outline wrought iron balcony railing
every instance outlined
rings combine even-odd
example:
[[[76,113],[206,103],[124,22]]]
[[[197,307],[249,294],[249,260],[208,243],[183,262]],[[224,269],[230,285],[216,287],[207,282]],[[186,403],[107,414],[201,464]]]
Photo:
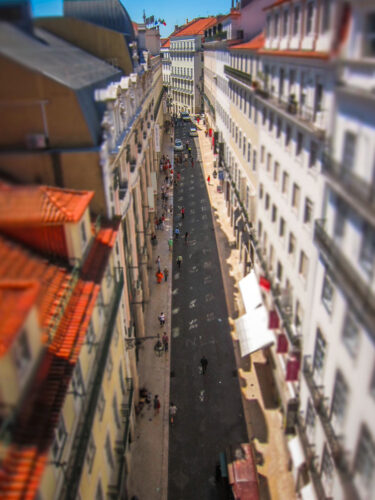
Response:
[[[62,500],[75,500],[77,495],[81,476],[84,466],[86,453],[96,412],[102,381],[104,374],[109,351],[113,335],[115,323],[118,311],[124,284],[123,273],[121,269],[116,269],[114,290],[110,301],[109,302],[101,342],[100,349],[97,349],[96,358],[93,364],[93,372],[90,378],[87,390],[87,396],[84,402],[84,406],[81,411],[79,420],[74,437],[71,451],[67,465],[65,469],[65,480],[59,498]]]
[[[324,220],[315,221],[314,240],[317,244],[323,258],[329,266],[334,280],[346,296],[348,301],[356,311],[358,316],[371,336],[375,341],[375,296],[371,289],[371,284],[365,282],[352,263],[343,253],[340,248],[330,236],[326,232],[324,226]]]

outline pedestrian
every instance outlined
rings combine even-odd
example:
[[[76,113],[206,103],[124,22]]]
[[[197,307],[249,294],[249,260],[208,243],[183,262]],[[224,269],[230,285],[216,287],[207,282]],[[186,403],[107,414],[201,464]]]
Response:
[[[169,273],[169,271],[167,267],[165,267],[163,271],[164,273],[165,282],[167,282]]]
[[[168,352],[169,342],[168,336],[166,332],[164,332],[162,339],[162,341],[165,353],[167,353]]]
[[[203,356],[200,361],[202,369],[202,374],[206,374],[205,373],[207,369],[208,362],[207,358],[203,355]]]
[[[165,322],[165,315],[162,311],[161,314],[159,316],[160,327],[164,326]]]
[[[183,206],[181,209],[181,218],[184,219],[185,212],[185,208]]]
[[[210,175],[208,175],[207,180],[208,184],[210,184]]]
[[[181,267],[181,265],[183,260],[182,256],[178,256],[176,262],[178,266],[179,270]]]
[[[191,158],[191,166],[194,167],[194,160],[195,159]]]
[[[157,282],[159,285],[162,281],[163,277],[163,273],[161,271],[157,271],[156,274]]]
[[[185,242],[186,247],[188,245],[188,241],[189,233],[187,232],[185,232],[185,238],[184,236]]]
[[[160,401],[157,394],[156,396],[155,394],[153,403],[154,409],[154,416],[158,415],[160,411]]]
[[[168,240],[168,245],[170,253],[171,252],[173,251],[173,240],[171,236]]]
[[[179,236],[180,232],[179,228],[177,227],[176,226],[175,233],[175,239],[177,240]]]
[[[156,263],[158,268],[158,272],[162,271],[161,270],[160,263],[161,265],[160,260],[160,256],[158,256],[155,262]]]

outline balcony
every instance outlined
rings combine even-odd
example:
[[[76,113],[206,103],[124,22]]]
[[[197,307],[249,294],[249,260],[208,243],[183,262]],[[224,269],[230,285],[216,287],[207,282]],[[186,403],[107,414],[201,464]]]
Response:
[[[224,68],[224,73],[230,77],[233,77],[248,85],[252,85],[252,75],[243,72],[237,69],[230,67],[232,66],[225,65]]]
[[[87,395],[83,402],[83,406],[79,418],[75,435],[73,436],[71,452],[65,470],[65,478],[59,497],[62,500],[75,500],[77,496],[82,472],[84,467],[86,453],[96,412],[97,405],[109,351],[112,340],[115,324],[123,289],[124,281],[122,269],[118,268],[115,273],[114,288],[111,298],[105,308],[105,321],[100,342],[100,346],[96,350],[96,358],[93,362],[92,367],[92,373],[87,388]]]
[[[125,473],[126,472],[125,465],[125,455],[127,450],[129,434],[130,420],[133,398],[133,390],[134,392],[133,381],[130,377],[125,379],[126,391],[125,396],[126,400],[121,406],[121,414],[123,419],[124,431],[121,440],[117,440],[115,450],[119,457],[117,473],[117,479],[116,484],[110,485],[108,487],[108,496],[116,500],[121,498],[121,494],[124,490],[124,483],[126,478]]]
[[[351,262],[342,252],[338,246],[325,230],[324,225],[324,221],[320,220],[315,222],[314,235],[314,240],[318,246],[322,256],[332,273],[334,280],[346,296],[348,301],[356,311],[358,316],[370,335],[375,341],[375,332],[374,328],[375,320],[375,297],[371,289],[371,285],[365,282],[356,270]]]
[[[303,364],[303,374],[313,400],[315,410],[318,415],[326,437],[330,448],[332,458],[333,458],[340,481],[346,493],[346,497],[355,500],[359,499],[358,494],[352,481],[350,474],[349,464],[347,462],[345,454],[345,450],[342,445],[332,426],[329,416],[328,410],[324,402],[324,394],[321,387],[316,386],[313,374],[313,368],[310,360],[310,356],[305,356]],[[309,443],[305,432],[304,432],[307,445],[305,453],[307,457],[311,447]],[[306,429],[303,423],[299,421],[299,428]],[[318,498],[326,498],[319,494]]]
[[[327,177],[331,185],[341,196],[345,200],[366,219],[375,225],[375,183],[368,183],[342,164],[334,160],[331,155],[325,153],[323,157],[322,168],[324,173]]]
[[[205,42],[213,42],[225,40],[227,39],[227,32],[225,31],[221,31],[207,37],[205,37]]]

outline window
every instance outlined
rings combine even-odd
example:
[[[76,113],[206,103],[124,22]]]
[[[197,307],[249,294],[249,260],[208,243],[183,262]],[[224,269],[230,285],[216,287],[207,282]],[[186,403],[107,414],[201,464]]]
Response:
[[[369,490],[372,486],[375,467],[375,445],[374,440],[367,427],[364,424],[361,429],[355,460],[355,466],[354,464],[355,474],[359,475],[364,486]]]
[[[87,448],[86,457],[86,462],[88,466],[88,472],[91,473],[94,460],[96,451],[96,446],[92,435],[91,433],[89,443]]]
[[[268,193],[265,196],[265,209],[268,210],[269,208],[270,201],[270,197]]]
[[[318,154],[318,146],[316,142],[312,141],[311,140],[310,147],[309,165],[309,169],[310,168],[316,167]]]
[[[271,220],[272,222],[276,222],[277,216],[277,208],[273,203],[271,213]]]
[[[285,233],[285,220],[281,217],[280,216],[279,225],[279,235],[280,237],[284,237]]]
[[[84,244],[87,242],[87,236],[86,232],[85,221],[82,221],[80,225],[80,228],[83,245]]]
[[[286,36],[288,33],[288,20],[289,14],[288,10],[285,10],[283,14],[283,36]]]
[[[287,195],[289,186],[289,174],[284,171],[282,177],[282,193],[286,195]]]
[[[260,184],[259,189],[259,199],[262,199],[263,197],[263,184]]]
[[[328,450],[327,444],[324,445],[322,460],[321,467],[321,474],[327,482],[331,482],[333,478],[333,474],[334,466],[333,462]]]
[[[126,391],[125,382],[124,377],[123,370],[121,362],[120,361],[119,370],[119,376],[120,380],[121,388],[122,395],[125,395]]]
[[[370,382],[370,386],[369,390],[372,397],[375,399],[375,364],[374,367],[371,378]]]
[[[94,329],[91,321],[90,321],[86,334],[86,344],[88,345],[88,349],[89,353],[91,353],[93,346],[94,343],[96,338]]]
[[[273,179],[276,184],[279,180],[280,174],[280,164],[277,162],[274,163],[274,168]]]
[[[302,152],[303,146],[303,135],[300,131],[299,133],[298,131],[297,136],[296,152],[296,156],[300,156]]]
[[[111,468],[115,467],[114,466],[114,462],[113,458],[111,442],[110,439],[109,434],[107,434],[105,444],[105,448],[107,461]]]
[[[288,125],[286,126],[285,139],[285,146],[288,147],[290,143],[291,139],[291,133],[292,131],[290,125]]]
[[[368,275],[372,275],[373,271],[374,264],[375,248],[375,232],[369,225],[365,224],[363,230],[359,261],[362,268]]]
[[[304,215],[304,223],[308,225],[311,225],[313,220],[313,205],[312,201],[308,198],[306,196],[305,200]]]
[[[270,112],[269,115],[269,131],[272,132],[273,128],[274,120],[274,116],[273,112]]]
[[[322,295],[322,301],[328,313],[331,314],[333,306],[334,288],[333,282],[331,277],[326,270],[323,282]]]
[[[85,393],[84,381],[83,380],[82,371],[80,365],[80,361],[78,360],[74,369],[72,379],[72,389],[75,400],[77,398],[81,398]]]
[[[248,142],[247,149],[247,160],[250,164],[251,158],[251,146],[250,142]]]
[[[300,303],[297,298],[295,305],[294,324],[295,328],[296,326],[297,332],[298,334],[302,334],[301,329],[303,318],[303,310]]]
[[[289,233],[288,251],[288,252],[290,255],[294,255],[296,248],[296,239],[293,233]]]
[[[354,357],[357,355],[359,344],[359,327],[356,319],[353,313],[349,311],[347,311],[344,322],[344,326],[342,334],[342,340],[348,351],[351,356]]]
[[[109,353],[107,361],[106,372],[107,370],[108,379],[112,378],[111,377],[113,367],[113,363],[111,353]]]
[[[239,141],[238,145],[239,149],[241,149],[242,143],[242,133],[243,132],[239,131]]]
[[[276,37],[278,36],[279,28],[279,16],[276,12],[274,19],[274,36]]]
[[[300,8],[299,6],[295,6],[294,9],[294,16],[293,29],[293,33],[294,35],[298,35],[299,31],[300,17]]]
[[[302,250],[300,253],[299,269],[299,273],[305,280],[307,279],[308,271],[308,258],[304,252]]]
[[[341,423],[343,420],[345,415],[349,390],[341,371],[337,370],[333,393],[333,397],[331,410],[331,414]]]
[[[12,353],[13,358],[17,369],[18,374],[21,379],[25,376],[29,365],[31,361],[31,353],[28,338],[25,330],[22,330],[13,346]]]
[[[310,34],[311,33],[313,29],[314,11],[314,2],[310,2],[307,4],[306,11],[306,34]]]
[[[244,135],[243,140],[243,149],[242,153],[245,158],[246,150],[246,138]]]
[[[256,171],[257,163],[257,157],[255,149],[253,152],[253,171]]]
[[[314,428],[315,424],[315,411],[312,403],[310,399],[308,399],[306,414],[305,422],[307,428]]]
[[[343,153],[343,157],[342,162],[344,170],[352,170],[354,169],[356,142],[357,138],[355,134],[346,130],[344,138]]]
[[[279,116],[277,119],[276,132],[277,139],[278,138],[280,138],[282,129],[282,120]]]
[[[265,148],[262,144],[261,149],[260,160],[262,164],[264,162],[265,152]]]
[[[315,343],[314,355],[313,364],[313,370],[319,373],[321,373],[323,369],[324,365],[325,354],[326,348],[326,342],[320,330],[318,328]]]
[[[347,213],[346,207],[343,201],[338,197],[336,202],[336,206],[333,231],[336,238],[342,238],[344,234],[345,229],[346,217],[346,211]]]
[[[102,421],[105,407],[105,400],[104,396],[103,389],[101,388],[98,400],[97,407],[99,417],[99,421]]]
[[[61,413],[59,420],[58,426],[55,432],[55,436],[54,441],[52,447],[52,452],[54,461],[59,462],[62,455],[66,440],[67,434],[65,427],[64,420]]]
[[[266,170],[268,172],[272,171],[271,170],[271,166],[272,156],[269,152],[267,155]]]
[[[260,238],[262,234],[262,222],[260,221],[258,221],[258,237]]]
[[[331,0],[322,0],[322,32],[326,32],[329,30],[330,20],[330,6]]]
[[[292,196],[292,207],[298,211],[299,207],[300,197],[300,190],[299,186],[296,185],[298,184],[293,183]]]
[[[280,282],[282,281],[283,273],[283,269],[282,265],[279,260],[277,263],[277,265],[276,274],[277,278]]]
[[[120,429],[121,425],[119,412],[117,398],[115,393],[113,399],[112,404],[113,412],[117,428]]]
[[[95,497],[95,500],[104,500],[104,496],[102,486],[100,479],[97,486]]]
[[[364,56],[370,57],[374,57],[375,53],[375,12],[366,14],[366,26],[364,40],[364,51],[363,49]]]

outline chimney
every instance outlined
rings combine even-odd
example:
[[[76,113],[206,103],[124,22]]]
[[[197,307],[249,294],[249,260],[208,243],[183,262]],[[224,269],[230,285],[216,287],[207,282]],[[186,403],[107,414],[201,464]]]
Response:
[[[188,22],[188,18],[186,18],[186,25]]]

